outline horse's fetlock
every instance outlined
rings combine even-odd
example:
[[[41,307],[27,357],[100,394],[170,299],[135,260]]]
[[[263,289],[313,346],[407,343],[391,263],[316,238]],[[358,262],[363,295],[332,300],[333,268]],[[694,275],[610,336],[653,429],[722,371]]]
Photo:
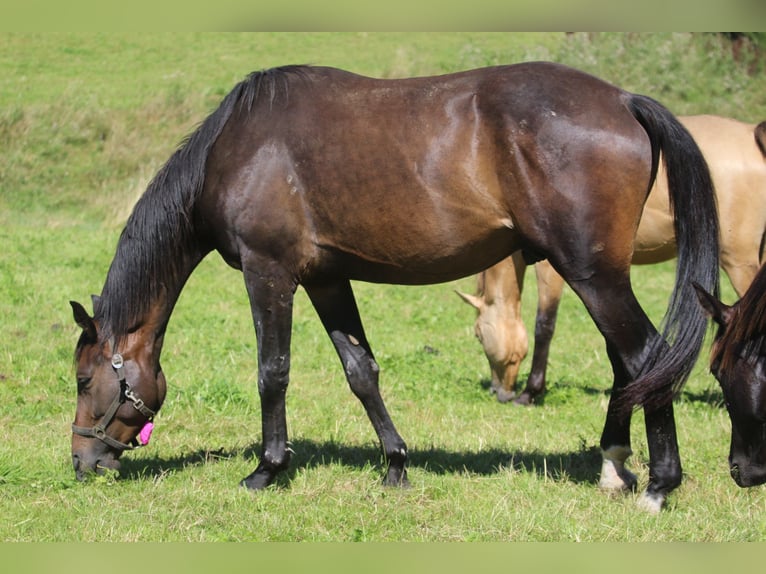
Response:
[[[291,450],[286,449],[278,451],[265,450],[262,455],[261,461],[259,467],[264,467],[275,473],[286,469],[289,467],[291,456]]]
[[[629,446],[614,446],[602,451],[602,465],[599,483],[599,487],[605,490],[614,491],[632,491],[636,489],[637,483],[637,477],[624,466],[625,461],[633,453]]]

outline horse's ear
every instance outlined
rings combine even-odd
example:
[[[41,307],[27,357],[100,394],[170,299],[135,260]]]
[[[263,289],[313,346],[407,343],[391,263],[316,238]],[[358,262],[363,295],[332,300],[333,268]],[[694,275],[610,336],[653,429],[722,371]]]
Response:
[[[95,323],[81,304],[74,301],[70,301],[70,305],[72,306],[74,319],[77,325],[81,327],[88,338],[95,341],[97,338],[97,329]]]
[[[696,291],[699,302],[707,314],[719,325],[723,326],[727,325],[731,317],[732,311],[732,307],[725,304],[709,293],[695,282],[693,285]]]
[[[480,297],[472,295],[467,294],[456,290],[456,294],[464,301],[476,309],[481,310],[484,305],[483,301]]]

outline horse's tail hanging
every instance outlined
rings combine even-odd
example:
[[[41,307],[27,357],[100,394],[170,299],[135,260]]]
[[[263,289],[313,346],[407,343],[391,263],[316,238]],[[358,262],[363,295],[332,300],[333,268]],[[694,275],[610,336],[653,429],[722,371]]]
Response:
[[[754,132],[754,136],[756,143],[760,150],[762,154],[766,157],[766,121],[762,121],[755,127]]]
[[[675,283],[662,327],[663,341],[658,342],[641,375],[626,388],[622,399],[626,406],[642,406],[649,409],[668,404],[686,381],[698,357],[706,332],[708,321],[698,302],[693,289],[694,282],[704,286],[709,293],[719,293],[719,232],[716,201],[713,183],[704,157],[689,133],[668,110],[654,100],[645,96],[631,95],[628,102],[629,109],[646,131],[651,142],[653,158],[652,182],[656,173],[659,153],[662,153],[667,175],[670,205],[673,213],[678,258]]]

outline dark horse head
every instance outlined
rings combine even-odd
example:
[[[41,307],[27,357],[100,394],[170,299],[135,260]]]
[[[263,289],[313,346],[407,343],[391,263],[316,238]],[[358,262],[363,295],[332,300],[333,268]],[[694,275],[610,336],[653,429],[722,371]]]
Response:
[[[711,371],[720,383],[732,426],[729,460],[731,476],[740,487],[748,487],[766,483],[766,295],[766,268],[761,268],[750,287],[740,300],[732,306],[726,305],[696,285],[699,301],[718,326],[711,354]]]
[[[79,303],[71,302],[75,320],[83,330],[76,348],[75,356],[78,397],[76,417],[72,427],[72,459],[78,481],[93,473],[102,474],[108,470],[119,470],[119,458],[123,452],[147,443],[151,432],[153,418],[165,398],[166,382],[159,364],[159,350],[162,338],[149,333],[156,330],[156,326],[148,322],[139,326],[127,336],[120,339],[120,353],[116,352],[116,338],[105,339],[98,321],[93,319]],[[94,307],[98,307],[98,298],[94,296]]]

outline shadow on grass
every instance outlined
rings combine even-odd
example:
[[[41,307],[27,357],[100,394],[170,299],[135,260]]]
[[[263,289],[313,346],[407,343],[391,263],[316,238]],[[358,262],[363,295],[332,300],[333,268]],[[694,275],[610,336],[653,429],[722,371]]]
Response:
[[[600,395],[611,396],[611,389],[607,388],[600,388],[586,384],[569,382],[562,380],[558,380],[553,382],[547,382],[545,393],[535,399],[534,406],[540,407],[545,405],[546,397],[552,396],[555,401],[560,402],[565,402],[568,397],[574,393],[581,393],[585,395]],[[526,387],[528,382],[529,374],[524,377],[520,377],[517,381],[514,390],[516,396],[520,395]],[[492,383],[490,379],[483,378],[478,384],[483,389],[487,391],[490,396],[494,397],[494,393],[491,389]],[[508,404],[514,405],[513,401],[509,401]]]
[[[539,407],[545,404],[546,396],[553,395],[554,399],[560,403],[565,402],[568,395],[576,392],[580,392],[586,395],[603,395],[607,397],[611,396],[611,388],[599,388],[586,384],[569,382],[562,380],[557,380],[553,384],[549,383],[546,393],[542,396],[537,398],[534,404]],[[684,388],[681,393],[682,400],[693,403],[707,404],[715,408],[721,408],[724,404],[723,394],[718,386],[696,392]],[[529,374],[527,376],[518,380],[515,389],[517,395],[521,393],[526,386]],[[491,390],[491,380],[484,378],[479,383],[480,387],[485,390],[492,396]],[[512,401],[508,403],[513,405]]]
[[[722,392],[719,386],[698,392],[694,392],[684,389],[681,395],[684,401],[695,403],[707,404],[715,408],[722,408],[725,404]]]
[[[476,452],[451,451],[436,447],[425,449],[410,449],[408,468],[417,468],[439,475],[456,474],[492,475],[512,469],[518,472],[534,473],[541,478],[579,483],[593,483],[597,480],[601,462],[600,450],[596,447],[583,447],[576,451],[559,453],[511,451],[493,448]],[[288,487],[297,470],[335,464],[361,469],[372,465],[378,468],[382,479],[385,469],[385,462],[379,449],[374,446],[345,445],[332,441],[317,442],[313,440],[298,438],[291,445],[294,452],[289,469],[278,477],[276,484],[281,487]],[[253,469],[256,465],[260,446],[253,445],[243,449],[221,449],[214,451],[206,450],[172,458],[124,459],[121,473],[123,478],[130,479],[163,475],[168,472],[205,464],[213,464],[219,460],[240,457],[253,460]]]

